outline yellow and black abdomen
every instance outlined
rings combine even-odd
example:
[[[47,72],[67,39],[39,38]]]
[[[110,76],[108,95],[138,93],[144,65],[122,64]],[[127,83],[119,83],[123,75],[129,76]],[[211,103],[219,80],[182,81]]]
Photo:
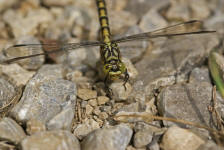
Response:
[[[108,20],[106,5],[105,0],[96,0],[98,9],[98,12],[100,24],[100,28],[103,42],[106,43],[110,43],[111,41],[111,35],[109,25],[109,18]]]

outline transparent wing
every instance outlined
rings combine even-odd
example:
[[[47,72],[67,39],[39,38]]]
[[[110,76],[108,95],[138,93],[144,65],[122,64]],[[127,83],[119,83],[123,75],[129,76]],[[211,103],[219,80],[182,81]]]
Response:
[[[150,32],[146,32],[129,36],[124,37],[120,38],[114,40],[114,42],[118,42],[117,43],[129,41],[136,40],[149,39],[161,37],[168,37],[184,35],[198,34],[202,34],[215,32],[217,31],[211,31],[203,30],[199,29],[202,27],[202,22],[197,20],[193,20],[191,21],[185,22],[170,26],[160,29]]]
[[[28,58],[35,57],[48,54],[55,53],[72,50],[79,48],[93,46],[99,46],[103,44],[102,42],[94,41],[90,42],[72,43],[60,44],[60,43],[42,44],[24,44],[14,45],[4,50],[3,51],[4,55],[9,59],[7,59],[0,61],[0,64],[5,64],[14,62],[20,60]],[[43,49],[47,49],[49,51],[43,51]]]

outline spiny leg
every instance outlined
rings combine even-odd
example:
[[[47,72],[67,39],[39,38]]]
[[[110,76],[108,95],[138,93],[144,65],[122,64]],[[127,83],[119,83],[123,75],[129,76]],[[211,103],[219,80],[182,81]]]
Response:
[[[125,92],[127,90],[126,83],[127,83],[129,79],[129,75],[127,69],[126,70],[124,73],[125,77],[124,76],[124,81],[123,85],[125,89]]]
[[[113,95],[112,89],[108,86],[109,76],[108,74],[107,74],[104,80],[104,83],[106,90],[109,94],[109,95]]]

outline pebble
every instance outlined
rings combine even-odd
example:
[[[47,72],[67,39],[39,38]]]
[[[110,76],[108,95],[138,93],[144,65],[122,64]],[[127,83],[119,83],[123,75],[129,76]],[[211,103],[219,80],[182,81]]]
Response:
[[[150,143],[151,143],[153,136],[153,132],[150,130],[142,130],[144,131],[139,131],[134,134],[134,140],[133,138],[134,146],[137,148],[143,148]]]
[[[108,128],[98,129],[93,132],[92,132],[87,136],[84,138],[81,144],[81,146],[82,150],[90,150],[94,149],[101,150],[125,150],[131,139],[131,138],[133,131],[127,126],[123,124],[121,124],[116,126]]]
[[[46,150],[80,150],[80,145],[78,140],[73,134],[68,131],[64,130],[56,130],[54,131],[50,131],[40,132],[36,134],[29,136],[22,141],[20,145],[23,150],[29,150],[33,149],[42,150],[48,149]]]
[[[87,115],[91,115],[94,109],[91,105],[87,104],[85,108],[86,108],[86,113]]]
[[[109,87],[112,89],[113,93],[113,99],[115,99],[117,101],[125,101],[127,100],[129,96],[132,91],[132,87],[131,87],[130,83],[127,82],[126,85],[126,91],[123,85],[123,82],[113,82]]]
[[[97,96],[97,101],[98,105],[103,105],[109,101],[109,98],[105,96],[99,96],[98,98]]]
[[[202,145],[206,142],[199,137],[190,131],[186,129],[183,129],[178,127],[172,126],[174,127],[170,127],[164,135],[162,139],[162,146],[164,150],[178,150],[183,149],[198,150],[198,148]]]
[[[97,92],[89,89],[78,89],[77,95],[80,99],[85,100],[93,99],[97,98]]]
[[[96,107],[98,105],[97,100],[98,99],[90,99],[88,102],[91,106]]]
[[[26,136],[25,132],[24,131],[20,125],[16,123],[13,119],[6,117],[4,118],[2,118],[0,122],[0,138],[13,143],[16,144],[17,144],[23,140]]]
[[[82,139],[88,135],[90,133],[95,130],[100,128],[99,123],[97,122],[93,119],[86,119],[82,124],[78,124],[74,130],[74,132],[73,132],[75,136],[81,140]]]

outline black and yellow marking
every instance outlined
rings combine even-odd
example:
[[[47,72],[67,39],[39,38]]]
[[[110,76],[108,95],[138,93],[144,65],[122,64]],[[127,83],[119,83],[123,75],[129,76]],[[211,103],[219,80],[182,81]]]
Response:
[[[107,14],[106,4],[104,0],[96,0],[98,9],[99,20],[101,28],[101,32],[104,44],[105,43],[110,43],[111,41],[111,35],[109,25],[109,20]]]
[[[102,45],[100,50],[102,62],[103,62],[103,70],[106,76],[105,81],[105,85],[107,86],[108,79],[109,80],[113,80],[121,77],[121,75],[124,75],[124,86],[128,80],[129,76],[127,72],[126,66],[124,64],[121,60],[121,57],[119,48],[117,44],[117,43],[111,41],[111,35],[109,25],[109,18],[108,20],[106,5],[105,0],[96,0],[97,5],[101,32],[102,38],[104,45]]]

